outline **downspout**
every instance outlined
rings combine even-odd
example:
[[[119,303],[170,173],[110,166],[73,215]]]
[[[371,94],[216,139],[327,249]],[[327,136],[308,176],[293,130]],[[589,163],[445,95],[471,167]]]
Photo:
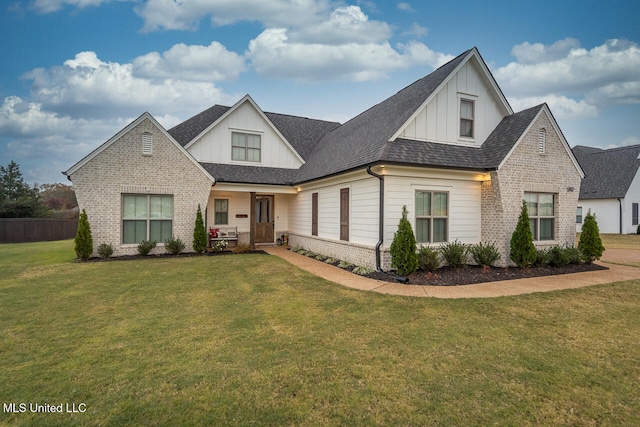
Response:
[[[619,204],[619,222],[620,234],[623,234],[623,211],[621,198],[618,198]]]
[[[374,173],[371,169],[372,166],[367,166],[366,170],[368,174],[374,177],[379,179],[379,240],[375,246],[376,256],[376,269],[378,272],[382,272],[381,263],[381,256],[380,249],[383,243],[384,239],[384,176]]]

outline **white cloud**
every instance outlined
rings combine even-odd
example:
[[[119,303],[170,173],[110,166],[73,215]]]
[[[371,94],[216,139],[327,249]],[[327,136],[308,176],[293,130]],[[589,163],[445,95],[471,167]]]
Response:
[[[190,113],[199,108],[208,106],[214,102],[227,102],[234,98],[224,94],[222,90],[210,82],[180,80],[179,72],[172,78],[167,74],[164,79],[150,79],[135,77],[132,63],[102,62],[94,52],[80,52],[72,59],[65,61],[63,66],[57,66],[47,69],[39,68],[25,74],[24,78],[32,81],[31,90],[33,101],[42,105],[44,109],[63,115],[71,115],[75,117],[110,117],[135,116],[141,112],[152,108],[165,113],[179,114]],[[158,73],[167,72],[161,69]]]
[[[239,55],[226,49],[223,45],[214,41],[209,46],[177,44],[161,54],[153,52],[140,56],[133,61],[133,76],[152,79],[175,79],[211,82],[236,79],[241,72],[246,70],[244,59]]]
[[[419,24],[414,22],[409,29],[404,30],[401,35],[405,35],[412,36],[418,38],[420,38],[426,36],[428,32],[428,28],[424,27]]]
[[[137,14],[144,19],[143,33],[160,30],[192,30],[196,28],[203,17],[210,16],[213,25],[227,25],[240,21],[253,21],[260,22],[267,26],[289,26],[294,25],[303,26],[318,21],[318,16],[330,10],[330,0],[297,0],[293,1],[281,0],[219,0],[215,1],[207,0],[176,1],[171,0],[148,0],[135,8]]]
[[[621,146],[625,146],[640,145],[640,138],[638,137],[633,136],[626,138],[621,142]]]
[[[366,81],[384,78],[392,71],[407,68],[413,65],[428,65],[435,67],[452,58],[448,56],[434,52],[421,43],[415,42],[397,46],[400,51],[393,49],[388,42],[374,43],[349,43],[338,45],[331,45],[315,43],[302,43],[289,40],[287,29],[267,29],[250,42],[246,55],[258,73],[275,78],[290,78],[309,81],[317,81],[335,79],[346,79],[356,81]]]
[[[415,13],[415,11],[412,7],[412,6],[405,2],[401,2],[397,4],[397,8],[402,11],[408,12]]]
[[[385,22],[379,21],[370,21],[358,6],[348,6],[337,8],[331,13],[328,19],[313,25],[301,27],[290,32],[290,40],[298,42],[332,44],[381,42],[391,37],[392,33],[391,28]]]
[[[91,6],[96,7],[108,2],[119,1],[121,2],[132,1],[136,0],[35,0],[30,4],[30,8],[40,13],[51,13],[59,10],[68,5],[74,7],[83,8]]]
[[[640,47],[636,43],[625,40],[609,40],[602,45],[589,50],[578,47],[577,40],[565,39],[548,46],[526,43],[516,46],[512,51],[518,60],[496,70],[495,75],[506,93],[516,96],[530,96],[541,93],[558,93],[583,97],[592,105],[601,105],[623,103],[640,103],[638,87],[640,83]]]
[[[596,107],[587,103],[583,100],[577,101],[562,95],[549,94],[541,96],[525,97],[521,98],[515,97],[508,100],[513,109],[517,112],[546,102],[557,119],[587,119],[597,117],[599,113]]]

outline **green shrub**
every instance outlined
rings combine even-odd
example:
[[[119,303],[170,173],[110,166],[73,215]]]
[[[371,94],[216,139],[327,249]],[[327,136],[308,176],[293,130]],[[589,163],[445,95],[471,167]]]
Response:
[[[324,262],[328,264],[334,264],[340,261],[337,260],[337,259],[330,257],[328,258],[324,261]]]
[[[200,204],[198,204],[196,217],[193,234],[193,249],[197,254],[202,254],[207,246],[207,234],[204,225]]]
[[[228,244],[229,243],[224,240],[221,240],[217,241],[213,241],[211,245],[211,249],[213,253],[216,253],[221,252],[225,250]]]
[[[512,236],[510,244],[510,259],[519,267],[530,267],[536,260],[537,255],[535,247],[533,243],[533,237],[530,226],[526,202],[523,200],[521,211],[516,228]]]
[[[427,272],[434,272],[440,265],[440,259],[438,250],[435,249],[428,246],[425,246],[420,248],[417,255],[418,259],[418,266],[420,270]]]
[[[566,251],[568,259],[569,259],[569,264],[581,264],[582,262],[582,256],[580,252],[577,247],[572,245],[572,246],[567,245],[564,249]]]
[[[483,243],[481,242],[475,245],[471,245],[469,248],[469,252],[471,253],[472,257],[477,264],[482,267],[486,266],[493,267],[496,262],[501,259],[501,255],[496,247],[495,243]]]
[[[636,234],[640,235],[640,225],[638,225],[637,229]]]
[[[363,276],[373,273],[375,270],[369,267],[363,266],[357,266],[359,267],[355,267],[352,271],[354,273]]]
[[[549,251],[546,249],[537,249],[536,252],[536,259],[535,264],[536,266],[545,267],[549,265],[550,259]]]
[[[144,256],[148,255],[150,251],[156,247],[157,243],[158,242],[154,241],[142,240],[139,245],[138,244],[137,250],[140,255]]]
[[[596,220],[589,210],[588,214],[584,219],[578,245],[578,249],[582,256],[583,261],[589,264],[601,257],[603,252],[605,249],[600,238],[598,225]]]
[[[405,276],[410,274],[416,271],[418,267],[418,261],[416,252],[417,248],[414,234],[412,230],[411,225],[407,218],[408,212],[406,206],[403,206],[402,217],[399,222],[398,229],[394,236],[393,242],[390,247],[390,252],[392,259],[392,266],[397,269],[398,274]]]
[[[176,239],[170,238],[172,239],[166,239],[165,242],[165,248],[168,254],[177,255],[182,252],[185,248],[187,246],[179,239],[180,238]]]
[[[88,221],[88,217],[84,208],[79,217],[77,232],[74,241],[75,245],[74,248],[76,255],[80,260],[85,261],[90,258],[93,252],[93,241],[89,222]]]
[[[243,245],[239,245],[232,248],[231,251],[235,254],[239,254],[250,253],[254,251],[255,249],[253,245],[245,244]]]
[[[346,261],[340,261],[338,265],[339,268],[341,268],[345,269],[353,267],[353,264],[350,263]]]
[[[113,256],[114,250],[113,245],[109,244],[103,243],[98,246],[97,251],[100,257],[105,259],[111,257],[112,254]]]
[[[562,247],[557,245],[552,247],[548,250],[549,258],[549,265],[553,267],[562,267],[568,265],[570,261],[567,251]]]
[[[314,258],[319,261],[323,261],[326,260],[327,256],[319,254],[320,255],[318,255]]]
[[[440,253],[443,259],[448,266],[456,268],[464,266],[467,264],[469,250],[469,246],[460,242],[457,239],[456,241],[447,243],[443,245],[440,249]]]

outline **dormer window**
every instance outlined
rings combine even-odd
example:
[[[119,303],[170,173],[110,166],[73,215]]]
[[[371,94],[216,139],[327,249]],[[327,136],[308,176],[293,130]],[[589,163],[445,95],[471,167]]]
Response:
[[[240,161],[257,162],[261,161],[261,135],[235,132],[232,132],[232,160]]]
[[[142,134],[142,154],[146,156],[151,156],[153,151],[153,141],[152,134],[147,132],[146,132]]]
[[[460,137],[473,138],[474,136],[474,101],[466,99],[460,99]]]

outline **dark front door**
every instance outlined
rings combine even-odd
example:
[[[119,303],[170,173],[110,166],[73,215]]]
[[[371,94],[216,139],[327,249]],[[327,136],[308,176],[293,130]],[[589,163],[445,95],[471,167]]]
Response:
[[[274,243],[274,207],[273,209],[274,196],[265,196],[257,195],[255,205],[255,243]]]

